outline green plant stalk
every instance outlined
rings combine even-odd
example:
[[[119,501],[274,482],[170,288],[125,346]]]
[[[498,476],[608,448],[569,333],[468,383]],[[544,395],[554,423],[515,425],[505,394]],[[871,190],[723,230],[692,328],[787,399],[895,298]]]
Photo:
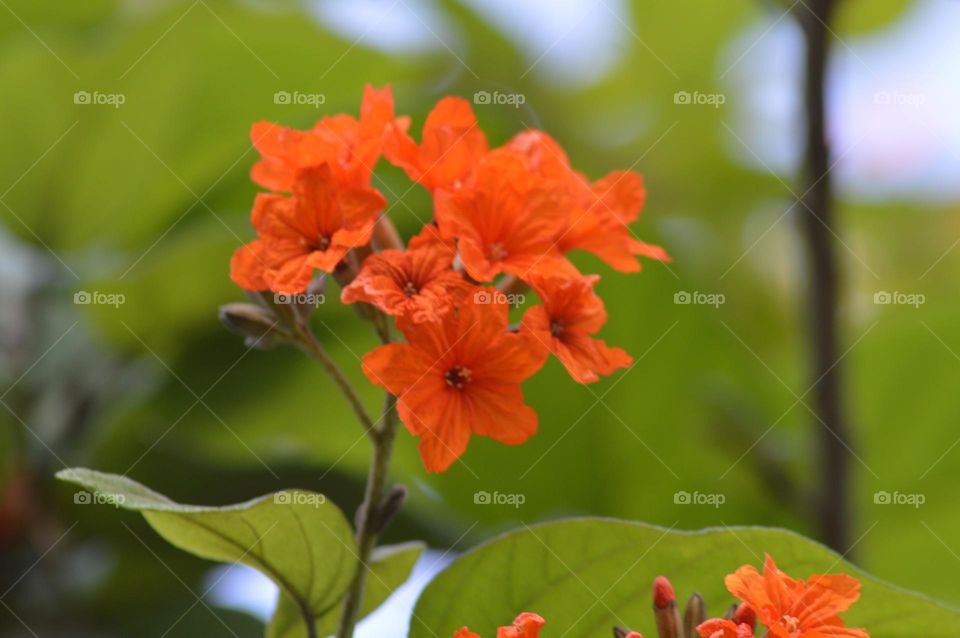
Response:
[[[385,495],[393,446],[398,424],[397,399],[393,394],[387,394],[383,408],[382,425],[376,432],[371,464],[368,475],[364,500],[360,507],[357,525],[358,567],[357,572],[344,598],[340,621],[337,632],[337,638],[352,638],[362,605],[367,576],[369,560],[376,545],[380,528],[380,506]]]
[[[380,520],[380,507],[386,492],[394,441],[398,427],[397,396],[387,393],[380,419],[376,422],[369,416],[356,390],[341,369],[319,342],[306,321],[290,316],[288,320],[298,338],[298,345],[320,363],[349,402],[372,445],[372,456],[365,489],[364,499],[358,511],[356,538],[358,548],[356,573],[344,597],[340,619],[336,634],[337,638],[352,638],[361,610],[367,579],[368,565],[382,527]],[[378,310],[370,319],[377,334],[383,343],[390,343],[391,337],[387,317]],[[314,619],[305,613],[304,620],[307,625],[308,638],[317,638]]]
[[[357,392],[349,380],[337,364],[318,341],[312,331],[308,327],[297,323],[293,327],[298,337],[300,347],[318,361],[346,398],[369,438],[376,445],[378,434],[376,425],[367,412]]]

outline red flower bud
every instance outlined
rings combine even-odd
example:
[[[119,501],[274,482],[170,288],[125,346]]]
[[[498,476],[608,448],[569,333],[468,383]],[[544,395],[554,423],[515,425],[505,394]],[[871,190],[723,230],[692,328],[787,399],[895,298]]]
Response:
[[[676,596],[673,587],[667,578],[663,576],[659,576],[654,580],[653,591],[653,598],[655,607],[661,609],[676,601]]]
[[[755,628],[757,620],[757,614],[751,607],[744,603],[741,603],[737,608],[734,614],[733,621],[737,624],[746,624],[753,628]]]

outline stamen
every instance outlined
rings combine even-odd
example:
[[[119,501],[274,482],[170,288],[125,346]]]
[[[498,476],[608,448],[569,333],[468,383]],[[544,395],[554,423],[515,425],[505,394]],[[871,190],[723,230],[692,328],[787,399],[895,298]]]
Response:
[[[795,635],[799,630],[799,620],[795,617],[788,615],[784,615],[782,619],[791,635]]]
[[[562,336],[564,331],[564,327],[562,323],[558,320],[552,320],[550,326],[550,332],[553,337],[558,338]]]
[[[419,294],[419,290],[415,284],[411,281],[407,281],[403,287],[403,291],[406,296],[411,297]]]
[[[489,248],[489,258],[493,261],[500,261],[504,259],[508,256],[508,252],[501,242],[496,242],[498,243],[491,244]]]
[[[445,377],[446,383],[450,386],[461,390],[471,379],[471,371],[467,368],[456,366],[446,372]]]

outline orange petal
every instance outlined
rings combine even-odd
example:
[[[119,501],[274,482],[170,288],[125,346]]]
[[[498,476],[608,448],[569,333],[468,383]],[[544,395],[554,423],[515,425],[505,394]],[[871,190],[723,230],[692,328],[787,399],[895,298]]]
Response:
[[[254,240],[254,241],[237,249],[231,259],[231,278],[237,285],[246,290],[255,291],[265,290],[269,288],[263,276],[266,269],[263,253],[263,240]]]

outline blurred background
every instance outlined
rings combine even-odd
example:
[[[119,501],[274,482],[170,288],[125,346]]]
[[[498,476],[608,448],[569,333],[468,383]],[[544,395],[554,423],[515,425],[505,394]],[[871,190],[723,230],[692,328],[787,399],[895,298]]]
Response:
[[[462,461],[442,476],[423,472],[412,436],[400,433],[394,478],[410,487],[411,501],[386,541],[425,538],[435,550],[420,567],[421,580],[456,554],[503,530],[561,516],[598,515],[642,520],[678,530],[751,524],[785,527],[817,537],[809,499],[818,484],[820,425],[811,414],[806,258],[798,227],[804,125],[802,109],[803,41],[789,2],[681,3],[616,0],[363,0],[283,2],[212,0],[0,0],[0,112],[5,150],[0,158],[0,630],[3,636],[258,636],[272,605],[272,589],[247,571],[221,569],[169,547],[136,514],[74,501],[74,490],[51,479],[64,466],[86,466],[127,475],[183,503],[228,504],[293,485],[326,493],[349,513],[359,504],[368,448],[345,402],[314,364],[295,350],[249,351],[217,322],[217,307],[243,296],[227,276],[230,253],[252,237],[249,127],[258,119],[306,129],[324,114],[358,112],[363,84],[392,84],[399,112],[413,116],[415,134],[438,97],[455,94],[472,100],[493,145],[530,126],[546,130],[566,148],[574,165],[594,178],[628,166],[644,174],[650,197],[636,233],[672,252],[673,264],[648,263],[640,275],[622,276],[588,255],[576,260],[585,272],[597,272],[611,319],[600,336],[634,354],[636,366],[588,387],[573,383],[555,360],[524,386],[541,417],[540,433],[522,447],[508,447],[475,437]],[[960,521],[956,485],[960,464],[960,303],[960,109],[956,0],[847,0],[840,2],[830,41],[828,125],[837,202],[835,247],[841,268],[840,362],[852,436],[849,558],[884,579],[960,605]],[[380,393],[363,378],[356,358],[376,343],[350,309],[330,301],[317,312],[317,332],[375,406]],[[382,164],[374,181],[407,236],[430,214],[430,198],[396,169]],[[380,615],[366,635],[401,635],[402,618]],[[479,492],[523,496],[519,506],[476,503]],[[409,606],[416,592],[409,588],[392,603]]]

